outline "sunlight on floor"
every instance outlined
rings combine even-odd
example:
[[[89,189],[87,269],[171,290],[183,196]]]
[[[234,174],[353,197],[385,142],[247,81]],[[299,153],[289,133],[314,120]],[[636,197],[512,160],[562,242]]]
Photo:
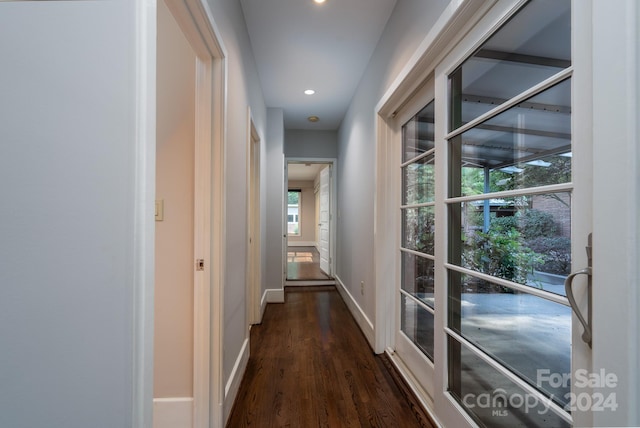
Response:
[[[308,252],[288,252],[287,255],[287,260],[288,262],[311,263],[313,262],[313,258],[312,253]]]

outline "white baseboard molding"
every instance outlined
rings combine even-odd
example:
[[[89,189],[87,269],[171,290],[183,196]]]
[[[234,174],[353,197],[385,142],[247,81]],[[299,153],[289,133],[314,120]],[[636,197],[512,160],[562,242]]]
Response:
[[[250,348],[249,343],[249,339],[247,338],[242,345],[242,347],[234,365],[224,390],[224,402],[222,406],[224,414],[224,420],[225,426],[229,418],[230,413],[231,415],[231,410],[238,394],[244,373],[247,369],[247,364],[249,361],[249,352]]]
[[[337,281],[333,280],[293,280],[291,281],[285,281],[285,286],[289,287],[310,286],[316,286],[335,285]]]
[[[267,289],[264,294],[263,297],[263,302],[266,308],[266,303],[284,303],[284,289]]]
[[[262,321],[267,306],[268,300],[267,301],[268,295],[268,290],[265,290],[262,296],[261,300],[260,311],[260,315],[259,324],[263,322]]]
[[[288,241],[287,245],[290,247],[316,247],[319,245],[314,241]]]
[[[394,350],[389,348],[385,350],[385,352],[391,362],[405,382],[419,401],[423,408],[424,408],[438,428],[442,428],[443,426],[438,419],[434,410],[435,407],[432,399],[425,390],[421,387],[419,383],[405,364],[402,359],[398,357]]]
[[[173,398],[153,398],[153,428],[193,428],[193,407],[194,399],[191,397],[177,397]]]
[[[225,426],[231,412],[233,405],[239,390],[240,385],[248,363],[250,352],[249,339],[247,338],[244,342],[236,361],[225,388],[225,392],[223,408],[224,414],[224,420]]]
[[[350,293],[338,276],[336,276],[336,287],[342,298],[346,304],[357,323],[364,334],[372,349],[375,349],[375,337],[373,324]]]

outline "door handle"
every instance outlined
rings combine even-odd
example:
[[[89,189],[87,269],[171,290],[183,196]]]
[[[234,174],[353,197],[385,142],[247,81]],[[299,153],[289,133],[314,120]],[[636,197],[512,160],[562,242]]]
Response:
[[[586,249],[588,257],[588,267],[579,271],[571,273],[566,279],[564,283],[567,298],[572,308],[583,327],[584,331],[582,335],[582,339],[591,349],[592,345],[592,234],[589,234],[588,239],[588,245]],[[587,320],[583,315],[575,299],[572,287],[574,278],[579,275],[587,275],[588,279],[587,286],[588,309]]]

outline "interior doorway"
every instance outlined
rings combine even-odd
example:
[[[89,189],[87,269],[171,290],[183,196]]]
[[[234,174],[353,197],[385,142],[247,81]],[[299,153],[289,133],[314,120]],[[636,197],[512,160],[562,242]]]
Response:
[[[261,185],[260,178],[260,144],[261,140],[249,110],[248,115],[248,173],[247,177],[248,181],[247,204],[248,208],[247,219],[248,240],[247,247],[247,261],[248,265],[247,274],[247,307],[248,325],[261,323],[261,291],[262,287],[261,280],[261,214],[260,189]]]
[[[154,428],[160,428],[177,425],[197,427],[222,426],[223,415],[221,409],[208,404],[222,402],[223,388],[220,372],[222,363],[220,285],[224,272],[219,249],[224,241],[223,168],[223,131],[224,103],[223,90],[225,79],[224,52],[217,40],[215,30],[206,10],[189,0],[165,0],[157,2],[156,153],[156,214],[154,344]]]
[[[334,279],[333,252],[335,247],[334,230],[335,193],[334,160],[288,159],[286,163],[286,193],[285,201],[286,253],[284,270],[286,286],[311,285],[331,285],[336,283]]]

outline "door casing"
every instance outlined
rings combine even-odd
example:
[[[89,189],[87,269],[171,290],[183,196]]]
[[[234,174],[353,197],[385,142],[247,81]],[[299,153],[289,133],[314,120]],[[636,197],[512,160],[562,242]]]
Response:
[[[393,230],[397,229],[397,214],[387,207],[393,207],[397,190],[393,175],[397,167],[392,160],[396,158],[397,136],[393,122],[399,112],[430,76],[436,79],[436,100],[447,100],[447,74],[454,69],[510,16],[509,11],[514,11],[526,2],[517,0],[502,0],[493,2],[477,2],[465,1],[450,5],[422,45],[421,55],[417,55],[377,105],[377,147],[375,220],[376,224],[376,313],[375,352],[387,352],[417,393],[421,388],[403,363],[394,358],[395,309],[390,302],[395,302],[395,287],[389,287],[388,283],[395,283],[397,268],[387,270],[388,260],[395,260],[397,243]],[[575,268],[585,267],[587,262],[584,248],[592,225],[591,214],[592,206],[590,168],[574,168],[574,182],[581,182],[576,187],[572,219],[574,242],[573,259]],[[574,0],[572,19],[574,59],[573,88],[586,88],[592,85],[590,47],[578,44],[576,40],[591,40],[590,12],[579,7]],[[447,365],[439,364],[434,368],[434,396],[419,397],[428,410],[438,409],[437,420],[456,426],[474,426],[475,424],[462,408],[446,394]],[[573,139],[583,145],[575,155],[580,165],[591,165],[593,161],[591,150],[592,137],[590,127],[579,125],[590,123],[593,118],[591,110],[592,102],[590,91],[573,90]],[[582,347],[579,328],[574,327],[572,335],[577,355],[573,359],[574,367],[591,368],[591,354]],[[436,361],[447,361],[444,330],[445,318],[441,316],[435,319]],[[446,277],[444,251],[440,251],[436,256],[437,284]],[[593,414],[589,412],[574,413],[574,424],[591,427]],[[443,291],[436,292],[436,310],[446,312],[446,299]],[[436,162],[436,181],[445,182],[444,166],[446,159]],[[446,102],[436,102],[436,117],[447,117]],[[436,224],[447,220],[444,207],[436,207]],[[586,307],[583,289],[578,295],[578,300]],[[436,144],[445,139],[442,130],[436,137]],[[458,59],[444,58],[453,54]],[[463,35],[467,35],[467,41],[463,42]],[[477,26],[482,18],[484,24]],[[498,2],[499,7],[491,9]]]
[[[194,325],[193,426],[197,428],[224,426],[223,404],[224,390],[222,370],[223,356],[222,352],[223,298],[225,223],[224,198],[224,158],[226,131],[225,125],[226,103],[226,52],[208,4],[202,0],[166,0],[166,4],[197,55],[196,72],[196,101],[194,199],[194,259],[204,259],[204,270],[196,271],[194,277]],[[155,45],[155,31],[152,39]]]
[[[332,172],[332,176],[330,188],[330,216],[329,225],[330,245],[329,252],[331,261],[330,266],[331,276],[335,275],[336,268],[335,265],[336,232],[337,208],[337,179],[336,174],[337,162],[337,158],[312,158],[290,157],[285,157],[284,164],[285,166],[283,180],[284,185],[283,210],[283,255],[283,272],[282,287],[286,286],[287,258],[287,214],[288,168],[288,163],[304,163],[329,164]],[[332,280],[327,283],[335,283]]]

